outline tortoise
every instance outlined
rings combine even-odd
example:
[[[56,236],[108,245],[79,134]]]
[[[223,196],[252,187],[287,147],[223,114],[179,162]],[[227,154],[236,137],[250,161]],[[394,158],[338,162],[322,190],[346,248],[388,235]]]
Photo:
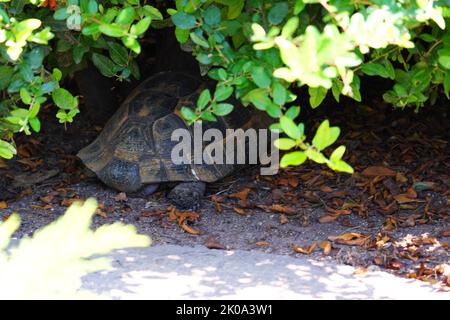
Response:
[[[133,91],[109,120],[97,138],[77,154],[87,168],[94,172],[103,183],[117,190],[128,193],[139,193],[147,196],[157,190],[160,183],[177,183],[167,197],[179,208],[195,208],[205,193],[206,183],[214,182],[228,175],[236,168],[232,164],[174,164],[171,159],[171,150],[179,141],[171,141],[172,132],[178,128],[186,128],[193,135],[192,126],[188,126],[180,114],[181,106],[194,106],[201,91],[209,86],[196,77],[181,72],[161,72],[147,79]],[[230,115],[218,118],[216,122],[203,122],[203,130],[210,128],[217,128],[225,135],[225,129],[248,128],[258,126],[258,117],[263,116],[248,108],[237,108]]]

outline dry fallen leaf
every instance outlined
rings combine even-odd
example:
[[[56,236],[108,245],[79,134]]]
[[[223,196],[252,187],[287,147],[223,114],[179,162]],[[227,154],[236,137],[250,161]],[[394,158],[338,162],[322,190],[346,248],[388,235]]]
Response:
[[[236,198],[241,200],[245,200],[247,199],[249,194],[251,190],[252,189],[247,187],[240,191],[229,195],[228,197],[232,198]]]
[[[340,244],[361,246],[365,245],[368,241],[370,237],[369,236],[365,236],[358,233],[347,233],[342,235],[334,236],[329,236],[328,238],[329,240]]]
[[[368,167],[362,171],[362,175],[367,177],[384,176],[390,176],[394,177],[398,174],[396,172],[388,168],[381,166],[370,166],[372,167]]]
[[[224,250],[227,248],[217,240],[214,236],[210,235],[207,239],[205,243],[205,246],[209,249],[213,249]]]
[[[44,209],[46,210],[54,208],[53,205],[49,204],[47,204],[42,206],[40,205],[30,205],[31,208],[36,209]]]
[[[124,202],[128,201],[126,193],[122,192],[121,192],[117,194],[114,198],[116,202]]]
[[[41,159],[37,160],[25,159],[19,159],[21,160],[17,160],[17,162],[22,164],[28,167],[33,170],[34,170],[39,166],[43,164],[43,160]]]
[[[414,200],[416,199],[411,199],[407,194],[401,194],[394,196],[394,199],[400,204],[412,202],[416,201]]]
[[[98,209],[97,207],[96,214],[104,218],[107,218],[107,216],[106,212],[99,207]]]
[[[417,198],[417,193],[414,188],[410,187],[407,191],[406,194],[409,198],[413,199]]]
[[[141,216],[145,217],[160,216],[166,213],[166,210],[158,209],[154,209],[156,210],[146,210],[141,212]]]
[[[328,207],[327,209],[330,213],[320,217],[319,220],[320,223],[328,223],[334,221],[339,217],[342,215],[350,215],[351,213],[351,211],[346,209],[340,209],[336,210]]]
[[[180,226],[181,226],[182,229],[187,232],[194,235],[199,235],[200,233],[200,231],[199,230],[192,227],[188,225],[186,221],[183,221]]]
[[[234,211],[240,215],[245,215],[245,213],[244,209],[240,208],[235,208],[237,207],[233,208]]]
[[[44,197],[41,197],[39,200],[45,203],[50,204],[53,200],[55,196],[56,195],[51,193]]]
[[[0,169],[7,169],[8,167],[7,163],[2,159],[0,159]]]
[[[387,267],[390,269],[397,270],[401,269],[403,266],[403,264],[399,261],[395,260],[391,260],[393,261],[390,261]]]
[[[269,208],[273,211],[288,214],[293,214],[297,211],[295,209],[289,206],[280,204],[274,204]]]
[[[320,241],[319,247],[323,249],[323,253],[326,255],[327,255],[331,252],[332,246],[331,247],[331,242],[327,241],[322,241],[321,243]]]
[[[74,202],[80,199],[74,198],[65,198],[61,201],[60,205],[63,206],[69,207],[67,206],[69,206]]]
[[[446,230],[441,231],[441,233],[440,233],[442,237],[450,237],[450,229]]]
[[[362,275],[366,274],[369,270],[368,268],[364,267],[358,267],[353,273],[353,275]]]
[[[340,215],[332,214],[327,214],[322,216],[318,219],[319,223],[328,223],[336,220],[339,216]]]
[[[294,243],[293,248],[294,252],[299,253],[306,254],[308,255],[312,253],[315,248],[317,244],[317,242],[314,242],[312,245],[308,246],[303,246],[295,245]]]
[[[222,208],[220,204],[225,199],[221,196],[217,195],[212,195],[211,198],[212,202],[213,201],[215,208],[217,212],[222,212]]]
[[[298,178],[294,177],[289,177],[288,179],[288,183],[292,188],[296,188],[297,187],[299,183]]]
[[[289,220],[286,215],[282,214],[280,217],[280,222],[281,224],[285,224],[289,222]]]
[[[31,157],[31,155],[30,148],[25,144],[21,144],[23,145],[18,146],[17,150],[17,154],[21,157],[23,158],[27,158]]]
[[[5,201],[0,201],[0,209],[4,209],[8,208],[7,202]]]
[[[401,173],[397,173],[396,176],[396,182],[405,183],[408,181],[407,177]]]
[[[327,186],[322,186],[320,189],[322,192],[329,193],[333,192],[333,189],[331,187]]]

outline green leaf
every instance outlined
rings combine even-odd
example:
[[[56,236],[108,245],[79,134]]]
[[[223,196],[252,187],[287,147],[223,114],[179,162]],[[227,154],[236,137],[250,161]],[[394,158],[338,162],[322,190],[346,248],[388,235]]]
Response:
[[[189,38],[190,33],[189,29],[181,29],[177,27],[175,29],[175,35],[178,42],[182,44],[187,42],[187,41]]]
[[[281,23],[287,15],[289,10],[289,7],[287,2],[278,2],[269,10],[268,17],[269,22],[274,25],[277,25]]]
[[[14,70],[12,67],[5,65],[0,65],[0,90],[3,90],[7,88],[8,87],[12,77]]]
[[[163,17],[160,11],[156,8],[150,5],[145,5],[144,8],[144,12],[150,17],[154,20],[163,20]]]
[[[106,35],[113,37],[122,37],[126,35],[127,33],[127,28],[121,25],[117,24],[101,24],[99,27],[99,31]]]
[[[113,77],[116,73],[118,71],[116,66],[112,60],[105,56],[97,53],[93,53],[92,56],[92,61],[93,63],[104,76],[109,77]]]
[[[302,0],[296,0],[294,8],[294,15],[298,15],[305,7],[305,2]]]
[[[320,164],[326,163],[327,161],[326,157],[320,152],[313,149],[307,149],[305,152],[306,156],[313,161]]]
[[[10,159],[17,153],[16,150],[13,145],[3,140],[0,140],[0,157],[7,158],[5,159]]]
[[[119,12],[119,13],[116,18],[116,23],[122,25],[127,25],[131,24],[134,20],[135,16],[135,10],[133,7],[129,6],[124,8]]]
[[[40,120],[37,118],[30,118],[28,121],[31,127],[34,131],[38,133],[39,131],[40,133],[41,125]]]
[[[223,101],[227,99],[232,95],[233,91],[233,87],[230,86],[218,85],[214,94],[214,99],[217,101]]]
[[[54,68],[52,71],[52,74],[55,80],[58,82],[62,79],[62,73],[58,68]]]
[[[308,90],[310,97],[310,104],[313,109],[317,107],[322,103],[325,98],[328,91],[327,89],[322,87],[318,87],[314,88],[315,87],[309,87]]]
[[[389,74],[385,66],[381,64],[373,63],[367,63],[362,65],[361,70],[366,74],[370,76],[379,76],[385,78],[389,78]]]
[[[23,103],[29,105],[31,103],[32,99],[32,98],[29,92],[25,88],[21,88],[20,91],[20,96]]]
[[[297,140],[301,140],[302,138],[302,133],[292,119],[286,116],[282,116],[280,119],[280,124],[283,131],[285,133],[291,138]]]
[[[98,12],[98,5],[96,0],[89,0],[88,4],[88,8],[87,9],[88,13],[94,14]]]
[[[342,145],[343,146],[340,146],[336,149],[333,152],[330,157],[330,161],[334,162],[338,162],[343,156],[346,150],[346,147]]]
[[[220,9],[216,6],[215,5],[211,5],[204,11],[203,16],[205,23],[211,26],[215,26],[219,24],[221,21],[221,13]]]
[[[226,103],[219,103],[213,105],[212,108],[213,113],[218,116],[225,116],[232,112],[234,107],[232,104]]]
[[[283,150],[289,150],[295,147],[296,145],[296,141],[292,139],[286,138],[278,138],[274,143],[274,144],[278,149]]]
[[[200,110],[204,109],[211,100],[211,94],[209,90],[210,89],[204,89],[201,93],[197,101],[197,106]]]
[[[54,90],[52,94],[52,98],[54,102],[59,108],[67,110],[74,109],[72,108],[76,107],[76,103],[75,99],[70,92],[63,88],[58,88]]]
[[[339,160],[335,162],[330,162],[326,164],[333,170],[347,173],[352,174],[354,173],[354,169],[348,164],[344,161],[343,160]]]
[[[450,69],[450,55],[440,55],[438,59],[439,64],[446,69]]]
[[[215,2],[223,4],[228,6],[227,18],[231,20],[235,19],[240,16],[243,9],[245,5],[245,0],[215,0]]]
[[[266,112],[270,115],[269,116],[273,118],[277,118],[281,117],[283,113],[282,112],[281,107],[274,103],[270,103],[266,108]]]
[[[285,116],[286,116],[291,119],[294,120],[300,113],[301,108],[298,106],[292,106],[286,111]]]
[[[217,119],[211,112],[207,111],[206,111],[201,114],[201,118],[202,120],[211,121],[217,121]]]
[[[200,47],[209,48],[209,44],[205,38],[204,39],[203,35],[192,32],[191,31],[190,36],[191,40],[196,44],[202,46]]]
[[[449,98],[450,98],[449,94],[450,90],[450,71],[448,71],[445,73],[443,85],[444,87],[444,92],[448,99]],[[1,70],[0,72],[0,78],[1,76]],[[1,89],[1,84],[0,86]],[[1,83],[1,79],[0,82]]]
[[[301,151],[296,151],[284,155],[281,160],[279,165],[283,168],[284,168],[291,165],[300,165],[306,161],[307,157],[305,153]]]
[[[314,137],[312,142],[315,147],[319,150],[321,151],[335,142],[339,136],[341,130],[337,127],[331,127],[329,126],[329,122],[330,121],[326,120],[321,123],[321,124],[317,130],[315,137]]]
[[[269,87],[271,83],[271,78],[270,74],[265,70],[267,69],[261,66],[257,66],[252,68],[251,71],[252,78],[256,85],[260,88],[262,88]]]
[[[141,48],[139,43],[134,37],[130,36],[126,37],[124,37],[122,38],[122,42],[126,47],[130,49],[137,54],[138,54],[141,52]]]
[[[64,8],[60,8],[55,11],[53,15],[53,18],[56,20],[66,20],[70,15],[70,14],[65,6]]]
[[[175,25],[176,26],[181,29],[190,29],[196,26],[196,20],[194,16],[183,12],[177,12],[177,13],[171,16],[172,21]]]
[[[30,68],[34,70],[38,69],[42,66],[44,58],[45,58],[46,54],[46,49],[45,51],[43,47],[35,47],[30,51],[26,54],[25,59]]]
[[[32,104],[29,110],[28,115],[29,118],[35,118],[39,112],[40,110],[40,104],[35,102],[35,103]]]
[[[72,55],[75,63],[77,64],[81,63],[82,60],[85,53],[89,52],[89,48],[82,44],[77,44],[79,45],[74,46],[72,51]]]
[[[111,59],[117,64],[123,66],[127,66],[129,57],[128,56],[128,51],[121,45],[115,42],[111,41],[107,43]]]
[[[141,20],[137,23],[131,26],[130,33],[136,36],[139,36],[145,33],[148,29],[152,21],[153,20],[149,17],[147,17]]]
[[[243,100],[251,102],[257,109],[265,111],[269,105],[273,104],[272,100],[267,96],[267,90],[263,88],[257,88],[259,89],[254,89],[252,90],[243,97]]]
[[[93,25],[83,26],[81,33],[82,31],[82,34],[88,36],[96,34],[100,32],[100,25],[98,24],[91,24]]]
[[[287,95],[287,91],[285,87],[281,84],[280,83],[275,81],[272,85],[272,95],[274,102],[280,106],[283,106],[286,102]]]
[[[196,118],[196,115],[192,109],[186,106],[183,106],[180,111],[181,113],[181,114],[185,120],[192,121]]]

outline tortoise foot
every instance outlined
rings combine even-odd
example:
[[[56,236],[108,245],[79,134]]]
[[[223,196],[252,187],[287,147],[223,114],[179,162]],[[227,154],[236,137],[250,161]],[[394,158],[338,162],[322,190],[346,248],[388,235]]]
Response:
[[[168,198],[177,208],[184,209],[198,210],[200,206],[200,202],[205,192],[206,186],[205,182],[183,182],[174,187],[169,194]]]
[[[140,190],[140,194],[144,197],[147,197],[151,195],[155,192],[156,192],[159,186],[158,182],[153,184],[150,184],[146,185]]]

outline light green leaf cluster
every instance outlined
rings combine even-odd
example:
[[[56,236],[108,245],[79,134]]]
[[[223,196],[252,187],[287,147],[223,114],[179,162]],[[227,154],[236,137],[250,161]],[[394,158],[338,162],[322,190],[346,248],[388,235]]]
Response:
[[[34,233],[33,237],[26,237],[21,240],[18,245],[9,248],[11,236],[20,226],[20,216],[15,213],[4,222],[0,224],[0,298],[5,299],[59,299],[92,298],[96,296],[88,292],[81,290],[81,277],[90,272],[107,269],[111,267],[110,259],[95,256],[108,253],[115,249],[135,247],[147,247],[151,242],[147,236],[137,234],[135,227],[118,222],[100,227],[94,231],[90,229],[91,222],[97,206],[95,199],[91,198],[82,203],[78,202],[72,204],[65,214],[56,221]]]

